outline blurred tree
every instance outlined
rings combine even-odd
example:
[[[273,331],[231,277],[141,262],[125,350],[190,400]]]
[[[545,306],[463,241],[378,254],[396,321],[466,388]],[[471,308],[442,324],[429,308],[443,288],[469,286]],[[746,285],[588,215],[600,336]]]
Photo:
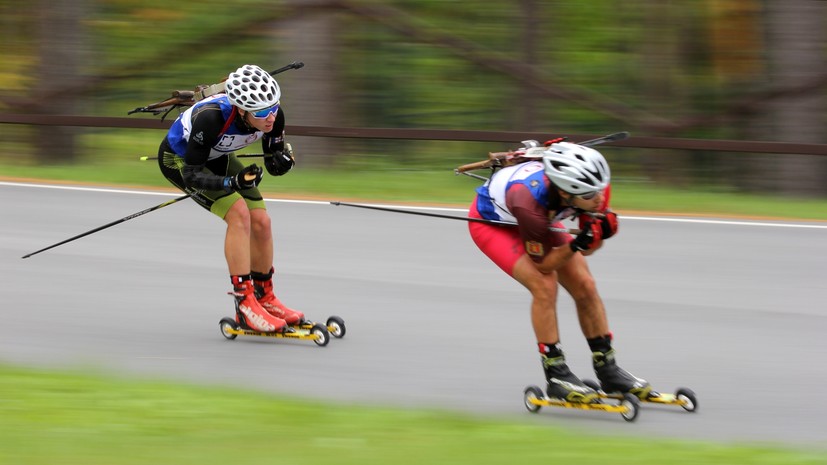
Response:
[[[99,115],[114,115],[165,96],[166,91],[215,81],[231,68],[247,61],[274,68],[298,59],[307,64],[302,70],[279,75],[289,125],[540,131],[553,134],[631,131],[634,135],[824,142],[827,77],[825,17],[827,2],[808,0],[707,0],[691,2],[648,0],[615,1],[525,0],[510,3],[493,0],[319,0],[181,0],[171,9],[165,0],[37,0],[20,8],[0,1],[0,53],[6,66],[0,76],[2,104],[13,111],[50,114],[81,114],[86,103]],[[661,150],[621,157],[632,174],[655,172],[654,179],[669,183],[725,181],[727,186],[754,189],[825,190],[823,157],[764,157],[726,154],[730,162],[722,165],[721,154]],[[449,151],[443,143],[306,137],[295,144],[303,163],[330,166],[349,156],[362,167],[374,162],[379,170],[403,164],[410,167],[446,166],[446,157],[478,157],[480,144],[452,143]],[[33,128],[17,139],[3,138],[3,143],[38,147],[39,162],[72,161],[77,128]],[[37,131],[36,143],[29,143],[28,133]]]
[[[764,71],[764,63],[761,55],[765,45],[763,38],[763,28],[761,23],[762,5],[761,0],[708,0],[709,9],[710,61],[712,71],[720,81],[743,83]]]
[[[785,93],[783,98],[769,99],[763,113],[753,120],[751,134],[755,139],[776,140],[806,143],[825,143],[824,129],[827,118],[827,99],[822,86],[810,87],[808,82],[819,82],[827,72],[827,27],[827,2],[806,0],[765,1],[767,71],[766,75],[766,86],[775,89],[802,89],[801,91]],[[801,155],[784,155],[780,156],[758,156],[750,159],[741,178],[748,188],[793,195],[827,194],[827,158]]]
[[[636,41],[636,47],[643,72],[636,72],[636,80],[640,86],[638,93],[648,110],[661,115],[672,115],[686,108],[689,102],[686,88],[682,82],[686,72],[686,55],[681,51],[685,49],[685,33],[692,18],[683,7],[672,2],[664,2],[660,0],[644,0],[636,2],[643,13],[639,23],[645,31],[644,36],[651,39]],[[675,150],[659,150],[654,152],[648,150],[641,160],[646,166],[644,171],[647,177],[657,182],[672,184],[681,184],[685,182],[689,173],[686,167],[690,162],[691,154]]]
[[[539,49],[540,45],[542,28],[541,14],[542,14],[538,0],[520,0],[518,4],[521,15],[521,23],[519,27],[519,43],[517,52],[522,62],[528,65],[539,64],[540,58]],[[512,107],[511,111],[516,113],[514,119],[516,127],[528,131],[535,131],[544,129],[548,127],[548,122],[539,120],[538,105],[542,104],[542,96],[534,87],[526,85],[520,85],[517,100],[519,104]]]
[[[303,61],[306,66],[299,71],[275,77],[282,83],[283,100],[288,124],[286,131],[289,136],[290,125],[341,126],[344,122],[340,116],[345,89],[341,88],[342,77],[340,72],[341,66],[338,60],[340,50],[338,46],[340,16],[335,9],[317,8],[329,6],[327,0],[285,0],[285,6],[300,12],[287,21],[279,22],[275,28],[275,38],[288,61]],[[332,166],[338,154],[336,142],[329,138],[292,138],[296,154],[303,166]],[[303,158],[302,154],[313,154]]]
[[[27,110],[42,114],[56,115],[63,114],[80,114],[83,98],[72,92],[63,92],[57,98],[37,99],[37,95],[47,95],[56,88],[73,86],[82,78],[84,65],[90,62],[90,37],[85,25],[91,10],[90,0],[37,0],[37,43],[39,59],[35,75],[37,80],[32,90],[32,107]],[[38,163],[72,163],[77,157],[76,141],[78,128],[37,126],[35,132],[36,155]]]

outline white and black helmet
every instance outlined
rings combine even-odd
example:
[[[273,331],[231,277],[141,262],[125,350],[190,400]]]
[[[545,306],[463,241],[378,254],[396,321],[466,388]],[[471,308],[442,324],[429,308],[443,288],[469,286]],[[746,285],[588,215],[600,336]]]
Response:
[[[610,172],[608,164],[601,153],[591,148],[568,142],[558,142],[549,146],[543,155],[544,172],[554,185],[565,192],[576,195],[580,195],[603,190],[608,186],[610,179]]]
[[[225,83],[225,91],[232,104],[246,111],[255,111],[267,108],[279,103],[281,94],[278,84],[266,71],[256,65],[244,65],[229,75]]]

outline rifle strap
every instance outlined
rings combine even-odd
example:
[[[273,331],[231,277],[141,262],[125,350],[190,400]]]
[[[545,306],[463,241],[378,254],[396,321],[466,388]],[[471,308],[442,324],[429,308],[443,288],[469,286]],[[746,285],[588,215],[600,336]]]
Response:
[[[233,106],[232,109],[230,116],[227,119],[222,129],[218,136],[219,139],[225,134],[234,120],[238,113],[237,111],[237,107]]]
[[[195,90],[194,95],[194,101],[196,102],[208,97],[216,94],[225,92],[225,85],[223,81],[219,83],[206,86],[200,86]]]

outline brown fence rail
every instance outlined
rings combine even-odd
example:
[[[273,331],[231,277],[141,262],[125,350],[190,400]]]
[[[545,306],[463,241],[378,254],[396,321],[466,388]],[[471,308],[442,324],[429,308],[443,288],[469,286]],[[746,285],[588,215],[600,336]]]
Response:
[[[532,139],[540,141],[564,135],[574,140],[586,140],[601,136],[593,134],[554,134],[533,132],[481,131],[401,128],[354,128],[290,125],[288,129],[291,135],[316,137],[462,141],[497,142],[514,142]],[[761,141],[719,140],[632,136],[625,140],[612,143],[616,146],[626,147],[760,153],[817,155],[827,155],[827,144],[813,144]],[[11,124],[112,128],[157,129],[167,129],[171,124],[170,120],[145,119],[121,117],[102,117],[67,115],[0,114],[0,124]]]

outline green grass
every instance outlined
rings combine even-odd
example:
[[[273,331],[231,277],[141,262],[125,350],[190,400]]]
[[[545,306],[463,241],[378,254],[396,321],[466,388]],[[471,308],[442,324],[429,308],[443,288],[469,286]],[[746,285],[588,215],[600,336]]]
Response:
[[[253,392],[85,374],[70,371],[50,372],[0,365],[0,463],[20,465],[80,464],[84,465],[177,464],[251,464],[274,463],[297,464],[461,464],[548,463],[661,465],[666,464],[826,464],[823,453],[780,448],[649,439],[599,437],[541,424],[489,418],[432,410],[410,410],[310,402],[299,399]]]
[[[298,167],[286,176],[275,178],[266,176],[260,188],[268,195],[295,198],[307,197],[324,200],[364,200],[466,206],[473,197],[473,189],[481,183],[465,176],[455,176],[449,167],[442,171],[428,170],[314,170]],[[827,199],[792,199],[775,196],[762,196],[722,192],[711,189],[691,188],[684,189],[666,188],[618,180],[613,186],[612,207],[619,212],[656,212],[676,214],[705,214],[709,215],[818,220],[827,220]],[[159,173],[154,161],[137,161],[137,157],[132,160],[114,160],[103,163],[62,166],[41,166],[36,168],[0,162],[0,172],[7,178],[22,178],[40,180],[56,180],[113,185],[140,186],[170,188],[169,184]]]
[[[363,200],[465,206],[469,204],[480,181],[453,173],[454,165],[403,168],[378,157],[348,156],[349,166],[325,170],[307,168],[301,163],[303,154],[299,151],[299,165],[286,176],[275,178],[266,176],[260,188],[268,195],[295,198],[309,197],[324,200]],[[32,148],[0,140],[0,153],[13,154],[0,157],[0,177],[117,185],[171,188],[158,171],[156,160],[139,161],[140,156],[155,154],[163,131],[153,130],[125,130],[102,129],[86,131],[81,138],[81,151],[85,155],[79,163],[68,165],[37,165],[29,154]],[[717,187],[668,188],[625,179],[621,175],[614,178],[612,205],[617,212],[649,212],[814,220],[827,221],[827,198],[787,198],[776,195],[752,195],[733,193]],[[260,163],[260,159],[250,158],[246,161]],[[255,153],[258,145],[245,151]],[[356,167],[353,159],[363,162]]]

